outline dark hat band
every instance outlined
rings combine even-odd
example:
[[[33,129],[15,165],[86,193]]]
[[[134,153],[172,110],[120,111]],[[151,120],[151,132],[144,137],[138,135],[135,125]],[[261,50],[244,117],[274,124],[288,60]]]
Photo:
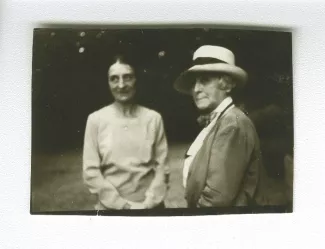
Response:
[[[212,64],[215,63],[224,63],[229,64],[226,62],[215,58],[209,57],[198,57],[200,58],[196,58],[193,62],[194,67],[196,65]]]

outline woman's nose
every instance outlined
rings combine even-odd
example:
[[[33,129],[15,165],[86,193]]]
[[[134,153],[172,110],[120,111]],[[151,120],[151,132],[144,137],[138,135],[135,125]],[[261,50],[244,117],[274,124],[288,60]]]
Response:
[[[123,88],[125,85],[123,78],[120,78],[118,82],[118,86],[119,88]]]
[[[193,87],[193,91],[195,92],[199,92],[201,89],[201,84],[199,82],[195,82]]]

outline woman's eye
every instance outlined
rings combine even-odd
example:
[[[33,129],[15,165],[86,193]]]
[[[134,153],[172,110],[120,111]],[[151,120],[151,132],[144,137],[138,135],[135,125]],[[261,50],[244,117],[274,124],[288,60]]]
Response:
[[[131,81],[133,78],[133,76],[131,75],[125,75],[124,78],[125,81]]]
[[[205,83],[208,81],[209,81],[209,77],[206,76],[202,76],[198,78],[198,80],[199,82],[204,84]]]
[[[109,77],[109,80],[112,82],[117,82],[118,81],[118,77],[116,76],[113,76]]]

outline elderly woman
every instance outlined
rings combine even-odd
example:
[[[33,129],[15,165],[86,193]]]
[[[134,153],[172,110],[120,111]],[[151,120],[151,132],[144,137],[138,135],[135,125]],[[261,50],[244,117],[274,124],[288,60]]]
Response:
[[[97,210],[108,209],[139,209],[162,208],[167,189],[165,179],[166,162],[168,149],[161,115],[155,111],[139,105],[135,102],[136,86],[135,66],[126,56],[120,55],[115,57],[108,69],[108,82],[110,90],[114,99],[113,103],[89,115],[85,132],[83,158],[83,174],[84,180],[90,191],[98,196]]]

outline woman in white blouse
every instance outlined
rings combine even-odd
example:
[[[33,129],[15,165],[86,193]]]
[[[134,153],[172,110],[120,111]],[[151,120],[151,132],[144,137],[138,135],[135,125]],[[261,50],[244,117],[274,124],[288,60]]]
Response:
[[[167,189],[165,178],[167,156],[168,148],[161,115],[157,112],[139,105],[135,102],[136,82],[135,67],[126,56],[119,55],[115,57],[108,69],[108,79],[109,87],[114,99],[113,103],[89,115],[85,131],[83,157],[83,178],[91,193],[98,195],[98,202],[95,207],[97,210],[108,209],[132,209],[163,208]]]

